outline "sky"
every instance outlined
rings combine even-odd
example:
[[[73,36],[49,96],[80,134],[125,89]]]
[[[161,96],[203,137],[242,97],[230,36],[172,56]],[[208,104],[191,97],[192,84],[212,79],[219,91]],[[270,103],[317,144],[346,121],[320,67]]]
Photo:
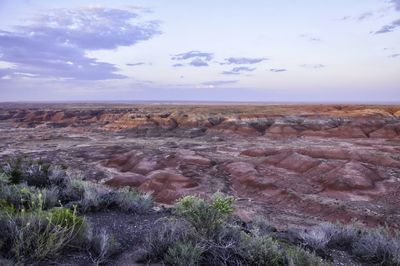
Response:
[[[209,0],[158,0],[102,1],[0,0],[0,101],[237,101],[276,102],[377,102],[400,103],[400,0],[338,0],[332,1],[310,0],[251,0],[247,1]]]

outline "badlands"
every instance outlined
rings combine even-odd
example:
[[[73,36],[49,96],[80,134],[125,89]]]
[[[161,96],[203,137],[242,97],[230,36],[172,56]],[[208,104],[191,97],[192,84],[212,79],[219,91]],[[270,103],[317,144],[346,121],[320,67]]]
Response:
[[[400,106],[346,105],[292,105],[200,104],[194,105],[172,104],[87,104],[1,103],[0,108],[0,161],[19,155],[45,159],[82,172],[87,179],[114,187],[132,186],[141,191],[151,193],[158,205],[168,207],[184,195],[196,195],[207,197],[218,191],[234,196],[237,215],[244,221],[250,221],[257,215],[267,216],[276,226],[309,226],[325,221],[350,223],[354,219],[369,226],[384,225],[400,227]]]

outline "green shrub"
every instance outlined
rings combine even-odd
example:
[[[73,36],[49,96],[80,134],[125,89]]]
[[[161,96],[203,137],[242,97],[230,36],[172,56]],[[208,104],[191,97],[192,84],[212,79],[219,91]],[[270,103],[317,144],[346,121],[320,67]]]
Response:
[[[1,199],[0,202],[0,211],[6,214],[12,214],[16,212],[16,210],[15,206],[9,203],[5,200]]]
[[[122,188],[115,192],[114,199],[115,203],[119,209],[125,211],[125,212],[144,213],[148,212],[153,206],[153,201],[150,195],[141,193],[133,189],[127,188]],[[110,201],[110,205],[112,204]]]
[[[99,265],[105,263],[111,256],[116,254],[120,252],[121,250],[121,246],[115,238],[111,236],[104,230],[102,230],[102,231],[94,235],[90,240],[90,248],[91,258],[95,265]]]
[[[5,266],[14,266],[15,264],[13,261],[3,258],[0,257],[0,265]]]
[[[370,263],[384,265],[400,265],[400,240],[399,233],[394,232],[390,233],[389,229],[380,227],[375,229],[369,229],[357,224],[347,225],[324,223],[300,234],[305,243],[314,250],[324,250],[328,248],[341,249],[349,252],[357,257],[361,260]]]
[[[400,265],[400,236],[398,232],[394,233],[389,231],[389,229],[380,227],[382,228],[379,228],[367,230],[362,231],[357,241],[354,241],[352,245],[352,253],[358,257],[362,260],[369,263],[373,263],[381,265]]]
[[[54,188],[48,188],[39,189],[34,187],[30,187],[23,184],[16,185],[0,186],[0,202],[0,206],[6,206],[13,207],[16,211],[20,211],[23,209],[27,211],[34,209],[50,209],[58,204],[59,198],[58,189]]]
[[[194,228],[199,234],[207,238],[211,238],[226,221],[229,216],[233,211],[232,207],[233,199],[230,197],[225,197],[220,194],[216,194],[211,202],[208,202],[202,199],[195,197],[191,196],[187,196],[179,200],[175,205],[175,209],[176,213],[186,219]]]
[[[84,229],[85,221],[84,219],[76,215],[76,210],[77,209],[73,210],[68,209],[60,207],[58,208],[53,208],[50,212],[50,223],[55,226],[60,226],[65,228],[69,228],[73,229],[73,233],[77,234],[77,233],[81,232],[82,229]]]
[[[24,182],[26,182],[29,186],[33,186],[43,188],[52,185],[59,185],[63,183],[67,177],[66,172],[57,166],[53,166],[49,163],[42,160],[27,160],[22,157],[16,157],[10,159],[2,168],[2,172],[10,177],[10,182],[14,184],[18,184]]]
[[[234,209],[232,205],[233,205],[234,201],[234,197],[228,196],[224,196],[224,195],[220,193],[216,193],[213,195],[212,202],[212,207],[222,214],[229,215],[233,213]]]
[[[66,182],[66,183],[61,192],[61,198],[63,202],[75,201],[79,201],[83,199],[84,198],[85,190],[84,181],[80,179],[75,179],[69,178]]]
[[[226,225],[220,228],[214,235],[212,239],[200,239],[201,244],[204,248],[204,252],[202,256],[202,265],[245,265],[246,262],[244,257],[247,246],[244,241],[247,234],[241,230],[242,228],[230,224],[226,224]]]
[[[278,242],[269,236],[255,236],[251,237],[247,237],[244,241],[245,245],[241,247],[244,252],[244,257],[248,264],[248,265],[261,266],[274,265],[278,266],[281,265],[285,265],[285,255],[283,251]]]
[[[289,247],[286,249],[286,253],[288,258],[288,265],[291,266],[326,266],[330,265],[329,263],[325,262],[320,258],[313,253],[311,253],[298,246],[294,247]]]
[[[4,165],[2,169],[4,173],[10,176],[10,179],[13,184],[18,184],[24,181],[30,185],[39,187],[43,187],[49,184],[49,178],[48,178],[50,171],[50,164],[46,163],[42,160],[34,161],[26,160],[22,157],[15,157],[17,158],[12,158]]]
[[[306,244],[314,250],[322,250],[326,249],[333,235],[337,235],[339,228],[336,227],[336,225],[329,223],[323,223],[319,225],[307,230],[300,232],[300,236]]]
[[[175,243],[183,241],[188,240],[192,234],[188,226],[184,221],[175,219],[159,219],[154,225],[146,237],[145,242],[144,249],[146,253],[144,259],[150,262],[157,262],[164,259],[165,255],[170,247],[172,247]]]
[[[50,185],[60,187],[65,187],[67,183],[70,179],[70,177],[62,166],[55,165],[50,168],[50,173],[49,171],[48,177]]]
[[[203,250],[199,245],[188,242],[178,242],[169,248],[165,257],[165,261],[167,265],[182,266],[194,266],[199,265],[201,257]]]
[[[256,231],[261,235],[268,235],[277,231],[277,230],[274,225],[270,223],[270,221],[266,218],[262,216],[255,216],[251,224],[250,223],[250,228],[252,231]]]
[[[17,262],[39,261],[53,257],[57,254],[77,237],[84,225],[82,218],[77,217],[75,211],[71,213],[69,210],[63,210],[60,209],[48,212],[37,210],[28,213],[22,212],[10,218],[9,224],[10,230],[11,248],[11,252]]]
[[[85,181],[78,179],[70,179],[67,183],[61,194],[61,198],[63,202],[74,202],[79,206],[79,210],[84,213],[87,212],[99,211],[105,209],[114,207],[126,212],[141,213],[148,212],[153,206],[153,201],[150,195],[140,193],[134,189],[128,188],[124,188],[114,191],[103,185],[94,183],[89,181]]]
[[[0,171],[0,186],[4,186],[9,184],[11,183],[11,179],[10,176],[4,173],[1,173]]]
[[[60,206],[60,193],[58,188],[54,187],[49,187],[51,188],[44,188],[37,191],[43,195],[43,208],[46,209],[50,209],[56,206]]]
[[[23,161],[22,157],[18,157],[14,158],[11,158],[2,168],[2,172],[3,170],[4,174],[8,175],[10,178],[11,183],[16,184],[20,183],[23,179],[23,172],[22,165]]]
[[[89,181],[83,181],[84,193],[83,198],[80,203],[81,203],[81,207],[83,212],[95,211],[99,211],[100,210],[105,209],[109,206],[109,202],[104,200],[104,195],[105,195],[110,192],[103,186]]]
[[[3,250],[9,240],[9,235],[10,237],[8,223],[8,218],[9,214],[1,210],[0,211],[0,258]]]
[[[26,209],[30,206],[32,201],[31,196],[34,194],[32,189],[25,185],[21,184],[20,185],[16,185],[0,186],[0,200],[10,205],[14,206],[16,210]]]
[[[26,181],[29,186],[41,187],[45,187],[49,185],[50,185],[50,181],[49,177],[50,171],[50,164],[48,164],[42,161],[36,161],[38,162],[33,162],[25,166],[23,170],[23,177],[24,181]]]

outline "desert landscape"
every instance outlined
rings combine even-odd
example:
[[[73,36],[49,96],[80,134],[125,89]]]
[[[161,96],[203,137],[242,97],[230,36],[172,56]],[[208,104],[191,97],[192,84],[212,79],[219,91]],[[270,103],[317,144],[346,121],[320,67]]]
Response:
[[[101,184],[113,190],[129,187],[150,195],[155,203],[151,216],[165,216],[178,200],[188,195],[210,200],[217,191],[234,198],[234,216],[245,224],[250,224],[262,215],[279,233],[291,230],[307,230],[324,222],[350,224],[357,222],[369,229],[384,225],[392,230],[399,229],[400,217],[400,105],[328,105],[194,104],[79,104],[1,103],[0,108],[0,159],[3,166],[14,157],[19,156],[35,160],[44,160],[78,172],[88,181]]]
[[[400,172],[400,106],[328,106],[324,105],[286,106],[274,105],[260,106],[246,105],[242,106],[128,105],[7,105],[1,107],[1,140],[0,155],[3,161],[16,154],[27,154],[34,158],[46,158],[84,171],[88,179],[115,187],[133,186],[144,192],[151,192],[157,203],[169,205],[184,195],[210,195],[218,191],[240,198],[239,204],[244,219],[251,219],[254,213],[273,214],[278,224],[295,223],[305,225],[324,220],[349,222],[354,218],[371,225],[386,223],[395,226],[400,224],[399,201],[398,197]]]
[[[31,1],[0,0],[0,266],[348,266],[400,266],[400,0],[336,1],[309,1],[273,0],[235,1],[129,0]]]

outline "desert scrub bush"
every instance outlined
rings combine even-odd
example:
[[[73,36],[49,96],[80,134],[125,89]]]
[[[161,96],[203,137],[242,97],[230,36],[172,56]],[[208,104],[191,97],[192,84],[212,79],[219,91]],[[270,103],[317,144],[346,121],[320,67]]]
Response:
[[[247,234],[242,231],[240,227],[233,225],[227,224],[222,227],[214,234],[213,239],[202,239],[201,243],[204,249],[202,257],[202,265],[245,265],[245,252],[247,245],[246,238]]]
[[[10,216],[9,220],[9,224],[11,244],[10,251],[16,261],[21,263],[25,263],[31,261],[39,261],[53,257],[66,247],[76,238],[84,227],[85,221],[76,215],[76,210],[72,211],[60,208],[50,211],[43,211],[37,210],[33,212],[25,213],[24,211],[14,216]]]
[[[54,208],[49,211],[49,220],[51,224],[55,226],[59,226],[72,229],[74,234],[78,234],[79,233],[83,230],[85,229],[85,220],[77,215],[76,213],[76,209],[73,210],[64,208],[62,207],[58,207],[60,208]]]
[[[98,211],[109,208],[116,208],[126,212],[141,213],[145,213],[153,207],[153,201],[150,195],[141,193],[131,188],[124,188],[114,191],[103,185],[80,179],[74,179],[70,178],[67,182],[61,193],[61,201],[68,204],[77,204],[79,207],[79,211],[83,213]]]
[[[9,185],[7,186],[0,186],[0,200],[4,203],[14,206],[16,210],[19,210],[28,208],[32,201],[31,200],[31,196],[33,195],[33,191],[28,186],[24,185]]]
[[[170,218],[172,219],[164,219],[157,220],[153,228],[148,234],[145,239],[144,250],[145,254],[143,259],[149,262],[157,262],[163,260],[169,248],[173,246],[175,243],[182,242],[187,240],[191,238],[192,233],[188,225],[185,221],[178,219]]]
[[[54,186],[65,187],[67,183],[70,179],[70,177],[67,173],[65,168],[61,166],[55,165],[50,168],[50,173],[49,171],[48,177],[50,184]]]
[[[352,254],[361,260],[369,263],[373,263],[383,265],[400,265],[400,236],[399,232],[392,232],[386,228],[380,227],[373,229],[366,228],[358,224],[343,225],[339,224],[324,223],[300,234],[305,243],[311,248],[316,251],[320,250],[324,250],[328,248],[343,250]]]
[[[6,205],[12,206],[18,211],[23,209],[28,210],[37,208],[48,209],[53,207],[57,205],[59,200],[58,195],[58,189],[54,188],[45,189],[39,189],[22,184],[14,185],[0,186],[0,202],[4,202],[0,205],[8,204]]]
[[[9,236],[10,236],[9,232],[8,223],[8,213],[0,209],[0,257],[1,259],[1,255],[4,253],[6,245],[9,240]]]
[[[102,230],[94,235],[93,232],[89,238],[89,251],[91,259],[95,265],[100,265],[108,261],[111,256],[116,254],[121,251],[121,246],[119,242],[115,238],[109,234],[104,230]]]
[[[311,253],[299,246],[295,246],[297,247],[289,247],[286,249],[286,253],[289,266],[327,266],[331,265],[331,264],[325,261],[324,261],[314,253]]]
[[[234,201],[234,197],[230,196],[224,196],[223,194],[219,193],[215,193],[212,198],[212,207],[215,209],[220,213],[226,215],[230,215],[233,213],[234,209],[232,205],[233,205]]]
[[[114,201],[116,206],[121,210],[126,212],[141,213],[145,213],[149,211],[153,206],[153,202],[152,197],[148,194],[141,193],[134,189],[130,188],[122,188],[113,193]],[[110,206],[112,203],[110,201]]]
[[[326,222],[305,231],[300,232],[300,236],[303,241],[312,249],[316,251],[323,251],[328,248],[336,249],[345,251],[350,250],[352,245],[359,237],[360,233],[362,229],[362,226],[356,223],[351,224],[347,225],[343,225],[338,223],[335,224]]]
[[[63,202],[78,201],[82,200],[84,197],[85,189],[84,182],[82,179],[78,178],[68,178],[65,184],[62,189],[60,197]]]
[[[81,211],[84,212],[94,211],[98,211],[104,209],[105,209],[109,206],[110,202],[108,202],[104,196],[108,194],[110,192],[104,186],[88,181],[82,181],[84,192],[82,200],[80,202]]]
[[[382,265],[400,265],[400,236],[399,232],[392,232],[387,228],[380,227],[375,229],[365,230],[361,231],[359,236],[357,240],[353,242],[352,247],[352,253],[363,261]],[[393,235],[392,237],[391,232]]]
[[[49,169],[50,165],[40,160],[38,161],[33,161],[27,160],[22,157],[10,158],[7,163],[3,166],[2,171],[11,177],[11,182],[14,184],[18,184],[24,181],[31,185],[40,186],[40,187],[48,185],[48,179]]]
[[[192,242],[176,242],[173,246],[169,247],[166,255],[164,260],[167,265],[182,266],[196,266],[200,264],[200,261],[203,250],[203,248],[197,244],[193,244]]]
[[[56,206],[60,206],[59,189],[55,187],[52,187],[48,188],[40,189],[36,194],[37,196],[39,192],[40,193],[43,195],[43,208],[46,209],[50,209]]]
[[[9,184],[11,183],[11,179],[10,176],[4,173],[1,173],[0,171],[0,186],[4,186]]]
[[[13,261],[3,258],[0,257],[0,265],[5,266],[14,266],[15,264]]]
[[[233,197],[226,197],[218,193],[214,195],[212,201],[208,203],[206,200],[191,196],[184,197],[177,202],[174,207],[175,211],[177,215],[181,216],[190,223],[197,232],[201,235],[208,238],[212,237],[219,228],[226,222],[233,210],[232,206],[233,202]]]
[[[242,241],[242,255],[249,266],[250,265],[260,266],[267,265],[285,265],[285,254],[283,248],[280,246],[278,241],[274,240],[271,236],[265,235],[255,235],[253,236],[244,236],[244,239]]]
[[[7,162],[2,168],[1,172],[9,176],[12,184],[18,184],[24,182],[30,186],[41,187],[39,188],[47,187],[53,185],[59,185],[65,181],[67,175],[66,172],[59,167],[51,165],[50,163],[42,160],[29,160],[23,157],[18,157],[14,158],[10,158]]]
[[[319,225],[307,230],[300,232],[300,236],[303,241],[311,248],[314,250],[325,250],[333,237],[334,235],[338,236],[338,235],[340,228],[337,226],[333,224],[329,223],[323,223]]]
[[[249,227],[245,227],[231,218],[233,199],[217,194],[209,201],[195,197],[188,196],[181,199],[174,205],[174,211],[178,218],[172,219],[162,219],[157,222],[147,236],[144,247],[145,252],[144,261],[149,262],[160,262],[170,265],[253,265],[257,266],[312,265],[328,265],[324,261],[308,251],[282,243],[275,239],[274,229],[265,219],[255,222]]]
[[[262,216],[255,216],[249,227],[252,231],[256,231],[257,233],[261,235],[265,235],[273,233],[277,231],[277,230],[273,224],[266,218]]]
[[[22,157],[15,157],[17,158],[12,158],[8,160],[4,166],[2,168],[2,172],[10,177],[10,179],[11,183],[16,184],[20,183],[22,181],[23,177],[23,172],[22,165],[23,161]]]
[[[23,178],[26,183],[30,186],[41,187],[45,187],[49,185],[50,185],[50,181],[49,177],[50,171],[50,164],[44,162],[44,161],[40,160],[38,161],[32,162],[26,165],[24,169],[22,170],[24,171]]]

